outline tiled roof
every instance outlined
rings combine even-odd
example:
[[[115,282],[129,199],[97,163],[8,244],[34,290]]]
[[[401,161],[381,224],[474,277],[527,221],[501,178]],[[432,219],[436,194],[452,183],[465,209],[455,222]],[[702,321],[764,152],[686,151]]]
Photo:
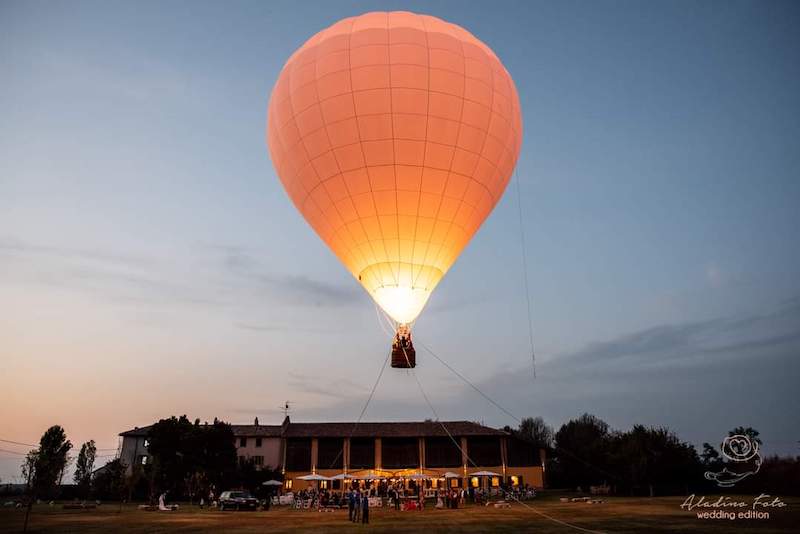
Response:
[[[447,437],[448,432],[453,436],[500,436],[507,435],[504,431],[484,426],[474,422],[464,421],[439,422],[435,421],[426,421],[422,422],[362,422],[357,425],[353,422],[313,423],[289,423],[285,425],[231,425],[234,435],[238,437],[284,437],[291,438],[336,437]],[[146,437],[153,425],[122,432],[119,436],[128,437]],[[447,427],[447,433],[443,427]]]
[[[280,425],[231,425],[234,436],[239,437],[280,437],[282,428]],[[124,437],[144,437],[148,436],[149,432],[153,425],[140,427],[118,434]]]
[[[448,432],[453,436],[494,436],[507,435],[504,431],[491,428],[472,422],[465,421],[443,422],[427,421],[423,422],[361,422],[356,427],[355,423],[290,423],[284,434],[285,437],[425,437],[447,437]],[[447,428],[447,433],[444,429],[443,425]]]
[[[123,437],[146,437],[149,433],[149,432],[152,427],[152,425],[142,427],[135,427],[134,429],[120,433],[119,435]]]
[[[234,435],[238,437],[281,437],[282,426],[278,425],[231,425]]]

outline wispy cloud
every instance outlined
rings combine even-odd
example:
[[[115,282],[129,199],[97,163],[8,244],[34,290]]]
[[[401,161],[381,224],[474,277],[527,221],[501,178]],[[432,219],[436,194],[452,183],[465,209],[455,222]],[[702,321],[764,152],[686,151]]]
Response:
[[[199,289],[187,281],[182,281],[157,261],[108,251],[77,248],[43,246],[15,239],[5,238],[0,241],[0,259],[22,262],[15,272],[17,279],[29,284],[64,288],[86,293],[112,301],[148,305],[180,304],[195,305],[223,305],[222,301]]]
[[[793,299],[767,313],[658,326],[589,345],[577,351],[561,354],[539,364],[535,381],[529,368],[510,368],[473,379],[479,388],[519,417],[541,415],[547,420],[559,424],[586,411],[594,412],[618,427],[627,427],[638,422],[671,426],[685,439],[698,443],[717,439],[729,429],[739,424],[756,426],[763,434],[767,448],[775,452],[792,452],[783,446],[798,439],[794,417],[800,406],[795,391],[800,375],[800,299]],[[461,388],[427,391],[442,418],[483,419],[497,426],[516,423],[490,404],[467,385],[462,384]],[[391,399],[379,394],[368,411],[381,417],[418,418],[430,416],[429,407],[414,395]],[[341,399],[328,405],[318,406],[303,415],[312,418],[341,418],[341,413],[357,413],[365,397],[361,395]]]
[[[290,386],[306,393],[310,393],[325,397],[337,399],[350,399],[366,392],[365,386],[346,378],[340,378],[332,380],[322,378],[319,376],[313,377],[290,371],[288,374],[289,379],[286,383]]]
[[[336,285],[312,279],[303,275],[259,274],[256,279],[269,289],[271,294],[281,297],[287,302],[298,304],[308,304],[320,307],[327,306],[339,306],[352,304],[364,300],[363,291],[354,284],[350,286]]]
[[[337,330],[330,328],[324,328],[306,327],[287,324],[265,324],[261,325],[257,324],[253,324],[237,323],[235,327],[245,330],[268,333],[273,332],[298,332],[318,334],[334,334],[339,332]]]
[[[5,270],[15,267],[16,280],[31,284],[61,287],[89,293],[118,302],[146,305],[182,304],[205,306],[235,306],[251,303],[256,297],[260,303],[298,307],[340,307],[362,302],[367,298],[356,284],[342,285],[316,280],[303,274],[288,274],[271,271],[265,261],[255,254],[237,247],[215,246],[201,249],[191,248],[185,255],[177,254],[168,259],[150,259],[107,251],[78,248],[45,246],[7,237],[0,239],[0,261],[5,260]],[[274,325],[261,326],[243,322],[239,327],[253,330],[280,329]]]
[[[37,245],[10,237],[0,237],[0,254],[8,259],[15,257],[35,256],[68,259],[74,259],[124,265],[135,265],[140,266],[147,265],[147,261],[142,258],[90,249],[57,247]]]
[[[260,294],[266,294],[279,303],[289,305],[324,307],[340,307],[363,302],[367,299],[362,289],[354,282],[350,284],[334,284],[314,279],[302,274],[290,274],[271,272],[263,261],[254,253],[240,247],[218,246],[213,247],[221,253],[221,264],[228,275],[247,285]]]
[[[778,308],[765,313],[733,317],[721,317],[708,320],[660,325],[603,342],[593,343],[580,350],[558,356],[550,363],[555,370],[567,366],[571,368],[622,368],[627,372],[637,369],[649,370],[656,365],[662,369],[667,366],[708,365],[708,357],[717,356],[729,360],[751,357],[753,350],[794,343],[800,339],[800,299],[795,299]]]

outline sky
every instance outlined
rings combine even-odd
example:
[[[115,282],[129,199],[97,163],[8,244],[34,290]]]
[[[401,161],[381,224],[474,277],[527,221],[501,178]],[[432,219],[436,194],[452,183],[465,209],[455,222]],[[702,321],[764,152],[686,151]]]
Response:
[[[800,5],[795,2],[698,1],[495,2],[53,2],[0,0],[0,439],[34,444],[49,425],[62,424],[74,445],[93,438],[106,456],[114,453],[118,433],[174,414],[239,423],[280,423],[286,399],[296,421],[353,421],[358,417],[390,346],[369,297],[296,212],[275,175],[264,140],[268,96],[284,62],[309,36],[342,18],[376,10],[404,9],[437,16],[466,28],[494,50],[517,83],[526,131],[514,183],[437,289],[415,326],[415,337],[516,416],[541,416],[554,427],[589,411],[622,431],[637,423],[669,427],[686,441],[718,443],[733,426],[752,426],[760,431],[766,453],[798,454],[800,360]],[[476,420],[495,427],[517,424],[418,347],[416,372],[436,411],[432,414],[409,371],[386,369],[363,420]],[[0,480],[17,480],[24,446],[1,442]],[[532,369],[523,276],[528,275],[537,375]]]

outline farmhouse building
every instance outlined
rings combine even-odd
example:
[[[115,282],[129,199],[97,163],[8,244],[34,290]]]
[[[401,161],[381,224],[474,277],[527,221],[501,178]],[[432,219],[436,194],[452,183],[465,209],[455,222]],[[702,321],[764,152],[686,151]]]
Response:
[[[493,485],[544,487],[545,451],[505,431],[466,421],[435,422],[294,423],[287,416],[282,425],[232,425],[239,462],[251,462],[258,468],[274,468],[284,473],[284,489],[302,489],[307,485],[297,478],[312,473],[330,477],[344,472],[357,478],[364,476],[389,478],[423,474],[436,478],[450,472],[448,484],[454,487],[478,486],[479,481],[469,474],[478,471],[489,471],[499,474],[488,482]],[[122,443],[120,457],[129,466],[149,463],[148,434],[150,427],[141,427],[121,433]],[[321,486],[339,490],[340,480],[324,481]]]

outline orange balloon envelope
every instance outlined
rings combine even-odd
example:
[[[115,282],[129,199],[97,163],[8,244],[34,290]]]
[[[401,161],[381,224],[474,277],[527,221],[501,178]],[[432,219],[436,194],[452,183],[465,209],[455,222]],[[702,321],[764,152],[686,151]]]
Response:
[[[409,324],[417,318],[432,292],[501,197],[515,167],[521,146],[522,124],[518,94],[512,78],[491,49],[463,28],[430,16],[401,12],[374,12],[342,20],[312,37],[289,58],[278,78],[269,103],[267,137],[273,164],[290,198],[308,222],[381,307],[398,323]]]

